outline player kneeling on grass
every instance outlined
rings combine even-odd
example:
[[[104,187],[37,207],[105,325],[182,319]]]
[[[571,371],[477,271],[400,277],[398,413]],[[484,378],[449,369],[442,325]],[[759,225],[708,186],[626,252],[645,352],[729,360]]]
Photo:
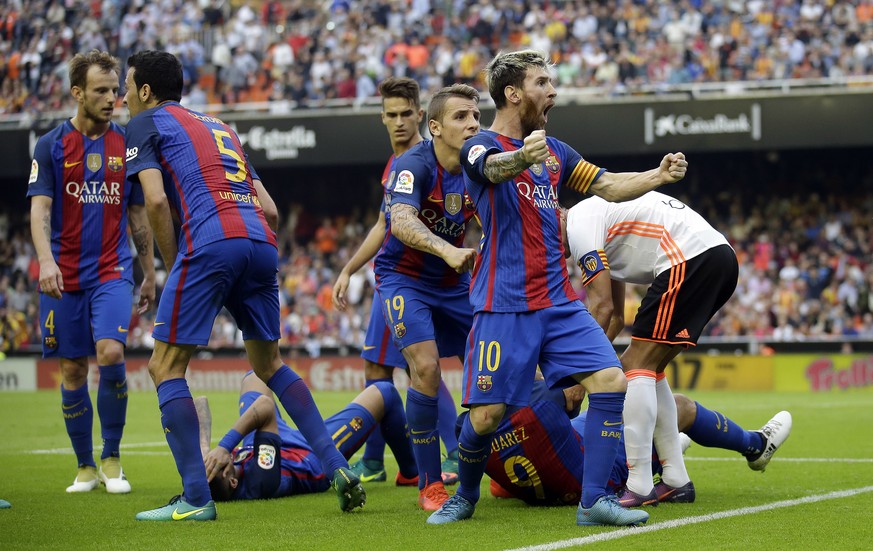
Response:
[[[243,378],[239,402],[239,418],[215,448],[210,450],[211,414],[205,396],[195,399],[201,429],[200,442],[213,500],[220,501],[275,498],[307,493],[324,492],[330,488],[330,479],[324,472],[322,464],[300,432],[290,427],[281,416],[270,389],[251,372]],[[399,465],[398,481],[417,483],[417,470],[408,433],[406,417],[401,398],[395,387],[389,383],[379,382],[368,387],[340,412],[326,419],[325,423],[337,448],[347,459],[360,449],[372,432],[379,426]]]
[[[506,414],[495,433],[485,471],[492,478],[491,493],[496,497],[514,497],[533,504],[577,504],[582,487],[586,412],[577,415],[584,392],[578,385],[564,390],[549,390],[543,381],[536,381],[530,405]],[[776,451],[789,436],[792,426],[791,414],[786,411],[779,412],[758,431],[745,430],[722,414],[708,409],[680,394],[675,394],[675,401],[678,413],[678,429],[700,445],[737,451],[745,456],[751,469],[763,471]],[[617,493],[623,489],[629,475],[623,444],[611,472],[609,488]],[[660,502],[692,502],[694,494],[659,493]],[[656,457],[652,460],[654,476],[660,464]]]

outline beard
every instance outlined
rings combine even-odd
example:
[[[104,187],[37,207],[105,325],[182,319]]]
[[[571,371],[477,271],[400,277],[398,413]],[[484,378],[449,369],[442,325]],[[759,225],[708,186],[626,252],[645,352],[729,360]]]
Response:
[[[528,136],[534,131],[544,129],[544,118],[541,109],[527,98],[523,98],[519,114],[521,128],[524,136]]]

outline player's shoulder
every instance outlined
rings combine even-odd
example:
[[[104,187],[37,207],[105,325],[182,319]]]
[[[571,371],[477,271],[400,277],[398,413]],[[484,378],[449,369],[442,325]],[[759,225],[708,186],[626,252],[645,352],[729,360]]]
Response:
[[[63,136],[72,131],[76,131],[75,127],[72,124],[69,119],[67,119],[39,137],[36,144],[50,144],[60,140]]]
[[[472,165],[485,153],[490,149],[494,148],[499,146],[497,139],[498,135],[494,132],[489,130],[480,130],[480,132],[466,140],[462,146],[460,152],[461,162]]]
[[[125,127],[124,127],[117,123],[111,120],[109,128],[109,132],[113,132],[123,136],[125,135]]]
[[[397,166],[401,166],[408,169],[419,170],[427,170],[431,169],[436,165],[437,161],[433,146],[432,140],[423,140],[398,157],[396,160]]]

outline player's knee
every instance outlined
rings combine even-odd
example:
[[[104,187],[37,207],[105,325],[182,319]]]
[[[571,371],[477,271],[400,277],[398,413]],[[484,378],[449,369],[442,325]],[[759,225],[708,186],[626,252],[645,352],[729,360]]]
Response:
[[[617,367],[611,367],[596,372],[581,381],[582,385],[589,394],[605,392],[616,392],[623,393],[627,391],[627,380],[625,375],[621,368]]]
[[[124,346],[121,342],[110,339],[104,339],[97,342],[96,353],[98,365],[113,365],[122,363],[124,360]]]
[[[505,405],[501,404],[489,404],[472,408],[469,416],[472,426],[476,433],[481,435],[493,433],[497,428],[505,412]]]
[[[74,359],[62,359],[60,364],[61,368],[62,381],[64,386],[67,390],[75,390],[87,383],[88,370],[89,371],[87,358],[78,358]]]
[[[381,365],[367,360],[366,359],[364,365],[365,379],[376,379],[393,378],[393,367]]]

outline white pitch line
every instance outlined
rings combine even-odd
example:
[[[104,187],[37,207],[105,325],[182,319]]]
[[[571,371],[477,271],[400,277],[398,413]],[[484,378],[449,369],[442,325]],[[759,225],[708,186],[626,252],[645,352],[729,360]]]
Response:
[[[159,441],[157,442],[147,442],[124,444],[119,445],[121,450],[128,449],[143,448],[152,447],[167,446],[166,441]],[[73,449],[70,447],[65,448],[40,449],[34,450],[23,450],[24,453],[37,454],[62,454],[73,453]]]
[[[838,463],[873,463],[873,458],[803,458],[779,457],[771,461],[774,463],[791,462],[798,463],[829,463],[833,462]],[[700,457],[686,456],[685,461],[723,461],[727,462],[740,461],[744,461],[744,458],[724,457]]]
[[[603,542],[653,532],[734,517],[755,514],[776,509],[808,504],[828,500],[849,497],[873,491],[873,486],[864,487],[815,495],[797,499],[779,501],[758,506],[747,507],[703,515],[661,522],[641,527],[633,527],[623,528],[613,531],[577,538],[513,549],[510,551],[549,551],[571,547]]]

